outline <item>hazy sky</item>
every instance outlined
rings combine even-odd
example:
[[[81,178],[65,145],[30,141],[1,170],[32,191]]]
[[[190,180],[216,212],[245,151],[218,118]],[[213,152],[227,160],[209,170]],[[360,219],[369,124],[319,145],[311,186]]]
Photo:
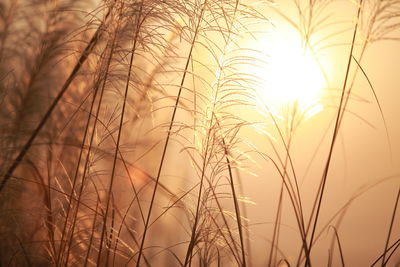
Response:
[[[396,41],[378,41],[368,45],[360,64],[373,86],[380,103],[387,127],[387,132],[372,90],[362,72],[358,71],[341,128],[339,138],[336,142],[323,201],[319,226],[323,225],[353,196],[374,183],[378,183],[354,201],[347,211],[338,230],[347,266],[366,266],[374,261],[383,250],[388,230],[395,199],[400,183],[400,103],[400,43]],[[347,65],[357,9],[355,5],[349,1],[342,1],[327,8],[319,18],[330,15],[326,23],[327,27],[310,38],[312,43],[335,32],[340,33],[328,39],[323,39],[317,47],[328,47],[317,52],[326,68],[329,88],[324,89],[322,100],[324,110],[301,123],[294,134],[290,151],[292,159],[300,185],[304,208],[308,214],[325,164],[333,129],[332,120],[336,114]],[[253,255],[268,253],[268,241],[264,238],[272,235],[273,221],[278,198],[279,180],[272,164],[265,161],[260,167],[253,170],[259,177],[244,177],[246,193],[256,204],[249,206],[250,223],[263,223],[253,227],[252,237],[259,242],[253,244]],[[292,260],[296,259],[299,246],[299,241],[291,206],[286,195],[280,247],[288,258]],[[318,259],[315,266],[323,266],[328,258],[328,245],[332,236],[332,231],[322,233],[313,255]],[[282,16],[270,11],[266,11],[273,19],[274,27],[269,29],[268,38],[275,39],[274,31],[285,33],[292,26],[282,20]],[[285,10],[284,15],[297,22],[293,4],[288,1],[277,1],[275,7],[280,10]],[[262,134],[252,138],[260,149],[269,154],[273,154],[270,146]],[[353,55],[359,60],[365,28],[363,24],[358,33]],[[275,139],[274,143],[284,159],[284,150],[274,126],[270,125],[266,128]],[[396,241],[400,233],[400,219],[398,215],[393,230],[391,242]],[[353,79],[357,66],[354,59],[351,64],[350,80]],[[399,38],[400,34],[398,30],[387,36]],[[400,253],[396,252],[394,257],[400,261]],[[336,246],[335,253],[335,260],[339,260]],[[280,127],[285,128],[285,123],[282,119]],[[269,45],[255,44],[259,48]],[[288,79],[294,78],[288,73]],[[272,121],[266,116],[266,121]]]

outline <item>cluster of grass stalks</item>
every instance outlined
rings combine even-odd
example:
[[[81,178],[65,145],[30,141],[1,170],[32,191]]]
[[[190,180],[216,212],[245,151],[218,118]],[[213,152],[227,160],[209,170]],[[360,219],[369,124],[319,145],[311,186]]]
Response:
[[[381,40],[397,41],[400,37],[400,2],[396,0],[365,0],[343,3],[350,15],[337,22],[330,15],[339,1],[317,0],[304,1],[200,0],[102,0],[96,1],[72,0],[6,0],[0,3],[0,240],[0,266],[127,266],[291,266],[346,265],[346,252],[341,241],[340,226],[351,203],[378,184],[394,180],[398,187],[399,177],[395,175],[364,187],[337,209],[321,219],[326,204],[324,196],[328,186],[342,122],[352,99],[359,99],[352,91],[359,76],[369,82],[365,89],[372,94],[383,124],[387,127],[382,105],[362,62],[369,46]],[[293,105],[283,117],[269,106],[256,104],[260,79],[248,70],[264,64],[258,55],[269,53],[253,48],[261,33],[277,27],[272,18],[277,16],[300,34],[315,56],[337,46],[346,47],[346,61],[341,67],[341,86],[331,90],[332,115],[327,129],[315,129],[327,140],[317,147],[327,146],[313,190],[301,186],[291,150],[296,143],[295,132],[304,124],[305,114]],[[260,208],[258,212],[271,215],[270,231],[259,233],[269,243],[261,255],[255,248],[259,245],[253,236],[257,222],[252,219],[248,209],[253,193],[245,190],[244,179],[261,167],[268,166],[273,166],[274,174],[264,173],[261,179],[279,181],[273,209]],[[396,214],[400,190],[391,207],[385,207],[386,216],[390,218],[384,247],[377,249],[372,265],[394,266],[400,244]],[[296,228],[291,247],[297,252],[289,257],[281,245],[285,224]],[[330,235],[327,257],[320,255],[319,243],[323,235]],[[266,152],[250,138],[256,132],[261,133],[263,142],[270,145]],[[283,216],[287,209],[291,216]]]

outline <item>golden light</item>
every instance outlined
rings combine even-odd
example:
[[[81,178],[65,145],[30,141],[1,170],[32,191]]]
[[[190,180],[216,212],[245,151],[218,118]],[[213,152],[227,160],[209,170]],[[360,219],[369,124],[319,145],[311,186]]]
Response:
[[[280,33],[274,33],[269,35],[261,41],[257,41],[259,47],[262,46],[263,56],[262,63],[253,69],[253,74],[259,79],[260,84],[257,90],[259,104],[263,107],[268,107],[269,110],[280,113],[295,108],[297,112],[302,112],[305,117],[309,117],[323,109],[322,105],[320,102],[323,90],[326,86],[326,83],[321,66],[322,63],[317,60],[317,57],[305,43],[297,33],[288,31],[284,34]]]

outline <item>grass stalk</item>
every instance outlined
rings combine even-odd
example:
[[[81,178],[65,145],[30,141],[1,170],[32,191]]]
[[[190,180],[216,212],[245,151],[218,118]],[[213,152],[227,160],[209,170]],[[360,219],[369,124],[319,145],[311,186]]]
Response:
[[[392,232],[393,226],[395,219],[397,209],[399,201],[400,195],[400,186],[399,188],[395,202],[393,211],[391,219],[389,228],[388,235],[386,239],[383,255],[382,260],[382,266],[386,266],[386,255]]]
[[[194,48],[199,30],[200,25],[203,15],[207,1],[205,0],[198,20],[190,48],[187,58],[182,78],[180,84],[179,89],[173,111],[168,130],[167,135],[162,154],[157,174],[156,179],[151,198],[145,225],[142,236],[141,243],[138,254],[138,258],[136,264],[137,267],[139,267],[142,254],[143,254],[143,250],[148,228],[155,199],[156,194],[158,187],[162,169],[163,167],[168,145],[170,140],[171,132],[175,119],[176,113],[178,108],[181,95],[184,84]]]
[[[123,125],[126,105],[130,80],[131,78],[132,69],[134,56],[136,51],[136,47],[138,42],[139,32],[140,28],[144,21],[146,17],[142,18],[142,13],[144,2],[145,1],[141,1],[139,9],[137,16],[135,37],[131,52],[130,60],[125,89],[123,104],[121,113],[117,139],[112,168],[110,180],[108,188],[105,215],[104,213],[104,218],[102,230],[100,237],[100,245],[99,249],[97,262],[100,262],[105,232],[110,204],[109,204],[112,193],[117,161],[117,158],[119,150],[121,135],[123,129]],[[121,6],[121,15],[124,8],[124,1]],[[106,263],[108,265],[108,258]],[[112,229],[109,230],[112,231]]]
[[[330,168],[331,160],[333,154],[333,150],[338,133],[339,129],[339,125],[341,114],[345,111],[342,110],[345,97],[345,94],[349,75],[356,36],[357,35],[358,23],[360,17],[362,0],[360,0],[356,18],[350,50],[348,60],[345,77],[339,104],[336,119],[335,125],[332,137],[329,151],[328,156],[319,188],[317,195],[317,197],[312,209],[314,212],[314,207],[316,207],[315,217],[312,228],[311,232],[310,245],[310,253],[312,247],[314,238],[319,216],[322,200],[324,193],[327,178],[329,169]],[[310,266],[309,258],[308,256],[306,261],[305,266]],[[312,221],[313,215],[313,211],[310,217],[310,226]]]

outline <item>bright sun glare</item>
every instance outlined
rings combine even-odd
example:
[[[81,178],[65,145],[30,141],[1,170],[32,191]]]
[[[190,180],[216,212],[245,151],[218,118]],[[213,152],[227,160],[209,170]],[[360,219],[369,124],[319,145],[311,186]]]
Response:
[[[260,87],[257,91],[261,105],[279,113],[292,107],[296,106],[297,111],[302,112],[307,118],[322,110],[322,106],[320,101],[322,90],[326,85],[323,73],[315,57],[310,49],[306,47],[299,36],[295,34],[285,35],[275,33],[267,39],[258,42],[259,46],[263,42],[262,50],[265,57],[262,59],[263,63],[255,68],[253,73],[260,81]]]

